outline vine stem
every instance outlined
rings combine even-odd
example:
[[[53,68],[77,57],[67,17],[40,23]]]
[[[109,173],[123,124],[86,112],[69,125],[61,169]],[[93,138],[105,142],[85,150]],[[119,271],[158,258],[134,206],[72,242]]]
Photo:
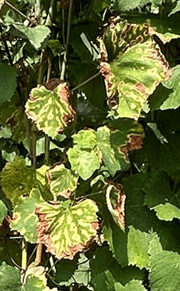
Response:
[[[80,84],[72,89],[71,92],[74,92],[75,91],[89,82],[95,78],[100,75],[100,72],[97,73],[91,77]]]
[[[62,80],[64,80],[65,76],[66,65],[67,61],[68,50],[68,46],[70,33],[71,22],[71,18],[72,10],[73,0],[70,0],[69,8],[68,17],[67,32],[66,43],[64,55],[62,66],[60,78]]]
[[[25,239],[22,239],[22,263],[21,263],[23,274],[22,279],[22,283],[25,283],[23,282],[25,277],[25,272],[27,268],[27,247],[28,247],[27,243]]]
[[[55,0],[51,0],[48,14],[45,25],[48,26],[52,26],[53,11],[54,3],[55,5]]]
[[[33,21],[24,14],[18,9],[15,7],[10,3],[6,0],[4,0],[4,4],[5,4],[10,7],[10,8],[16,12],[20,15],[27,19],[30,23],[33,23]]]

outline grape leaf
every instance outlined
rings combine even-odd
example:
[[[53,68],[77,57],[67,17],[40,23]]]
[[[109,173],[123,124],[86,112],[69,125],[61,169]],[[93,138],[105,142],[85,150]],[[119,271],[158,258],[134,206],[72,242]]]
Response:
[[[146,194],[145,198],[144,203],[149,206],[150,209],[154,209],[156,212],[157,217],[162,220],[170,221],[174,218],[176,218],[180,219],[180,209],[179,198],[180,192],[176,193],[176,194],[171,191],[167,176],[163,172],[159,173],[153,173],[151,177],[152,178],[147,179],[145,184],[143,188],[143,190]]]
[[[39,217],[38,230],[38,241],[43,243],[47,246],[47,251],[50,252],[60,259],[63,258],[73,259],[74,255],[78,252],[88,248],[89,243],[94,240],[98,226],[97,218],[96,213],[98,209],[95,203],[91,200],[88,199],[73,206],[65,207],[63,202],[56,204],[50,204],[45,202],[38,205],[36,209],[36,213]]]
[[[180,11],[180,1],[178,0],[179,1],[175,2],[175,7],[173,7],[173,8],[169,14],[168,16],[170,16],[174,14],[175,14],[175,13]]]
[[[121,188],[119,187],[117,188],[112,185],[110,185],[107,187],[106,194],[106,200],[108,209],[110,212],[116,224],[123,230],[125,230],[125,201],[126,197]]]
[[[142,285],[141,281],[135,280],[131,280],[133,281],[128,282],[124,288],[120,283],[115,283],[115,291],[146,291],[145,287]]]
[[[11,228],[14,229],[18,230],[24,236],[26,240],[32,243],[36,243],[37,239],[37,227],[38,219],[35,213],[36,206],[43,201],[39,190],[37,189],[33,189],[30,193],[29,197],[21,197],[19,200],[18,204],[15,206],[13,214],[13,219],[11,224]]]
[[[174,109],[178,108],[180,105],[180,69],[180,65],[177,65],[177,66],[173,68],[173,74],[170,79],[163,83],[164,86],[169,89],[173,89],[173,92],[168,96],[170,97],[166,99],[160,107],[161,110]]]
[[[134,228],[135,227],[131,226],[129,227],[128,240],[128,255],[129,265],[135,265],[139,267],[140,269],[145,268],[149,269],[150,265],[149,254],[148,255],[149,244],[152,239],[154,235],[152,234],[146,233]]]
[[[20,277],[20,273],[18,268],[16,267],[14,267],[7,265],[4,261],[0,267],[0,277],[1,287],[1,291],[7,291],[11,290],[16,291],[20,291],[21,284]]]
[[[162,250],[162,248],[159,242],[155,239],[151,241],[149,249],[149,254],[151,255],[150,260],[151,260],[150,277],[150,287],[152,291],[160,290],[169,291],[177,291],[180,285],[180,279],[179,275],[180,269],[180,256],[179,254],[175,252]]]
[[[60,195],[66,197],[64,198],[69,198],[69,197],[74,190],[76,189],[77,185],[78,178],[71,170],[64,168],[66,167],[62,164],[60,165],[56,165],[48,171],[46,175],[50,186],[50,189],[53,195],[56,197]]]
[[[48,135],[53,138],[69,124],[74,118],[74,112],[68,100],[70,91],[69,90],[66,82],[62,82],[53,90],[47,90],[44,86],[40,86],[32,89],[30,93],[30,98],[26,104],[26,112],[27,116],[35,122],[39,130],[43,131]]]
[[[100,165],[100,158],[99,160],[97,149],[93,149],[92,151],[80,149],[78,145],[73,146],[75,147],[69,149],[67,153],[68,155],[68,157],[72,167],[72,170],[76,171],[81,177],[84,180],[86,180],[91,177],[95,170],[99,169]]]
[[[159,50],[155,46],[151,40],[142,43],[136,44],[125,51],[125,52],[122,56],[117,58],[109,64],[106,62],[101,62],[101,72],[105,79],[108,97],[110,101],[109,106],[115,110],[115,118],[122,117],[126,117],[131,118],[138,119],[141,111],[149,95],[153,93],[159,83],[169,78],[171,71],[166,63],[163,59]],[[117,95],[118,97],[118,101],[115,101]]]
[[[15,91],[17,85],[16,82],[16,73],[15,69],[11,66],[10,66],[5,63],[0,63],[0,81],[1,85],[0,88],[0,106],[3,102],[7,101],[11,101],[10,100],[12,96]]]
[[[7,208],[3,201],[1,199],[0,202],[0,226],[1,224],[2,223],[4,219],[7,214]]]
[[[127,11],[132,10],[138,7],[141,7],[145,5],[150,2],[150,3],[154,4],[158,5],[156,4],[160,4],[164,1],[162,0],[135,0],[131,2],[130,2],[127,0],[115,0],[113,6],[113,8],[119,12],[123,11]]]
[[[6,195],[6,197],[12,201],[13,205],[16,205],[21,195],[28,195],[31,190],[34,184],[36,186],[35,171],[27,167],[26,166],[25,161],[21,158],[17,156],[14,160],[13,162],[8,162],[3,169],[1,173],[1,180],[2,188],[4,192]]]
[[[38,50],[41,48],[42,44],[47,37],[48,37],[50,33],[50,29],[46,26],[42,25],[38,25],[34,27],[28,27],[20,24],[14,23],[13,22],[13,26],[25,36],[30,42],[34,47],[37,51]]]

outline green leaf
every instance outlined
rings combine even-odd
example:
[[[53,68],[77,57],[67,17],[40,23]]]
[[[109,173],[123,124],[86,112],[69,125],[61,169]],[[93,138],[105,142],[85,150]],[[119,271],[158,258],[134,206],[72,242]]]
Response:
[[[3,102],[7,101],[11,101],[10,100],[15,91],[17,85],[16,82],[16,73],[15,69],[11,66],[10,66],[5,63],[0,63],[0,84],[1,82],[0,91],[0,106]]]
[[[7,208],[3,201],[1,199],[0,201],[0,225],[1,225],[4,219],[7,214]]]
[[[154,235],[152,234],[146,233],[134,228],[135,227],[131,226],[129,227],[128,240],[128,255],[129,265],[135,265],[139,267],[140,269],[145,268],[149,269],[150,265],[150,261],[148,252],[149,246],[149,244],[152,239]]]
[[[70,260],[61,259],[56,265],[56,269],[55,280],[58,284],[63,285],[67,284],[67,281],[69,286],[69,282],[73,275],[77,267],[77,257],[75,257],[72,261]]]
[[[88,199],[73,206],[69,206],[68,208],[64,208],[62,203],[53,205],[45,202],[40,204],[36,209],[36,213],[39,217],[38,230],[38,240],[45,244],[48,252],[50,252],[60,259],[63,258],[73,259],[74,255],[78,252],[83,250],[87,248],[88,243],[94,239],[96,235],[96,230],[98,226],[97,218],[96,213],[98,209],[95,203],[91,200]]]
[[[94,291],[114,291],[114,285],[115,281],[110,271],[108,270],[105,271],[97,275],[93,280]]]
[[[19,231],[24,236],[26,240],[32,243],[36,243],[37,239],[37,227],[38,219],[35,213],[36,206],[42,202],[43,200],[41,196],[40,191],[37,189],[33,189],[30,193],[29,197],[21,197],[17,205],[15,206],[13,214],[13,219],[11,224],[11,228]]]
[[[70,37],[69,41],[72,46],[73,46],[74,50],[84,63],[85,62],[92,62],[96,60],[97,60],[98,54],[98,48],[96,44],[96,39],[98,35],[98,26],[96,22],[92,22],[82,25],[75,26],[75,27],[71,29]]]
[[[165,100],[163,104],[162,104],[160,108],[161,110],[174,109],[178,108],[180,105],[180,69],[180,65],[177,65],[177,66],[173,68],[173,74],[171,78],[167,81],[163,83],[164,86],[169,89],[173,89],[173,91],[169,96],[169,98]]]
[[[16,291],[20,291],[21,284],[20,277],[20,273],[18,268],[7,265],[4,261],[0,267],[0,277],[1,287],[1,291],[9,291],[11,290]]]
[[[74,112],[72,108],[69,103],[69,90],[66,82],[63,82],[57,86],[53,91],[47,90],[44,86],[40,86],[31,90],[30,97],[26,104],[26,112],[27,116],[35,122],[39,130],[44,131],[48,135],[54,139],[58,133],[58,132],[62,131],[66,127],[68,123],[72,121],[74,117]]]
[[[35,173],[32,169],[26,167],[25,161],[21,158],[17,156],[14,160],[13,162],[8,162],[3,169],[1,173],[1,182],[2,188],[4,192],[6,195],[6,197],[12,201],[13,205],[15,205],[18,203],[20,196],[29,194],[34,184],[35,185],[36,184]]]
[[[177,291],[180,285],[180,279],[179,275],[180,271],[180,256],[178,253],[170,251],[165,251],[160,248],[159,243],[158,244],[158,250],[157,247],[157,242],[156,240],[152,240],[152,241],[149,248],[149,253],[151,256],[150,282],[150,287],[152,291],[160,290],[169,291]]]
[[[108,65],[107,63],[102,63],[101,71],[103,75],[106,75],[107,89],[110,100],[114,98],[118,94],[118,101],[115,106],[111,107],[115,109],[115,117],[126,117],[131,118],[138,119],[139,116],[149,95],[153,93],[159,83],[169,78],[170,70],[165,62],[161,57],[159,52],[151,40],[141,43],[137,44],[127,50],[122,56],[117,58],[112,62]]]
[[[25,284],[21,287],[21,291],[32,291],[30,290],[37,291],[48,291],[52,290],[53,291],[57,291],[57,288],[49,289],[51,288],[47,287],[47,280],[45,276],[45,268],[41,266],[35,266],[35,263],[32,263],[28,268],[26,272],[26,280]]]
[[[134,280],[130,281],[129,283],[127,283],[125,287],[122,287],[119,283],[115,283],[115,291],[146,291],[145,287],[144,287],[140,281],[136,280]]]
[[[162,220],[170,221],[174,218],[176,218],[180,219],[180,209],[179,198],[180,192],[179,192],[175,194],[171,191],[167,176],[163,173],[153,173],[151,177],[152,178],[147,179],[146,183],[143,188],[143,190],[146,194],[145,200],[145,204],[149,206],[150,209],[154,209],[156,212],[157,217]]]
[[[142,7],[148,3],[151,2],[149,3],[156,4],[160,4],[164,1],[162,0],[134,0],[131,2],[130,2],[127,0],[115,0],[113,6],[113,8],[119,12],[122,11],[127,11],[132,10],[138,7]]]
[[[174,14],[175,14],[175,13],[180,11],[180,1],[178,0],[179,1],[175,2],[175,6],[169,14],[168,16],[170,16]]]
[[[55,198],[56,197],[60,195],[66,197],[64,198],[69,198],[69,197],[74,190],[76,189],[77,185],[78,178],[71,170],[64,168],[66,167],[62,164],[60,165],[56,165],[47,172],[47,177],[50,187],[50,189]]]
[[[90,263],[86,256],[84,254],[80,254],[80,257],[78,261],[78,267],[75,271],[73,275],[73,278],[75,282],[79,284],[83,284],[84,286],[88,286],[89,283],[91,279],[91,274]]]
[[[69,149],[67,153],[68,154],[68,158],[71,164],[72,170],[76,171],[81,177],[84,180],[86,180],[91,177],[95,170],[99,169],[100,165],[100,161],[97,154],[97,150],[92,150],[92,151],[80,149],[78,145],[73,146],[75,147]]]
[[[37,51],[38,50],[41,48],[42,44],[47,37],[48,37],[50,33],[50,29],[46,26],[42,25],[38,25],[34,27],[29,27],[21,25],[22,24],[13,23],[13,26],[25,36],[25,38],[27,38],[34,47]]]

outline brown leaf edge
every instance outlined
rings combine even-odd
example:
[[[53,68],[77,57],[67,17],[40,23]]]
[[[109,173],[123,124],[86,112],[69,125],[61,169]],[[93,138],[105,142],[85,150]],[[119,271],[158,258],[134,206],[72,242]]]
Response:
[[[62,252],[59,256],[57,253],[57,248],[52,245],[52,241],[50,235],[50,230],[48,221],[46,218],[46,214],[42,213],[39,206],[37,206],[35,210],[35,213],[38,217],[39,222],[38,223],[37,228],[37,232],[38,236],[37,243],[43,243],[47,248],[47,250],[46,251],[52,254],[58,258],[59,260],[62,259],[68,259],[73,260],[73,259],[76,254],[76,253],[81,252],[87,251],[92,244],[96,239],[96,236],[91,236],[90,240],[85,244],[81,244],[81,243],[74,246],[70,246],[68,247],[71,254],[69,255],[64,252]],[[97,231],[99,228],[99,223],[96,221],[91,223],[92,228]]]
[[[125,230],[125,206],[126,196],[124,192],[123,191],[123,186],[119,184],[112,181],[108,181],[109,185],[107,188],[107,190],[109,193],[109,200],[110,198],[110,193],[113,187],[119,190],[119,196],[117,204],[115,208],[112,207],[112,203],[111,206],[113,209],[113,210],[117,212],[119,217],[119,221],[116,221],[116,222],[120,227],[123,230]],[[108,195],[106,195],[106,199],[108,200]]]
[[[126,159],[129,160],[128,153],[131,151],[138,150],[142,148],[143,143],[144,139],[144,135],[130,135],[130,141],[128,142],[126,146],[121,147],[121,151],[126,155]]]

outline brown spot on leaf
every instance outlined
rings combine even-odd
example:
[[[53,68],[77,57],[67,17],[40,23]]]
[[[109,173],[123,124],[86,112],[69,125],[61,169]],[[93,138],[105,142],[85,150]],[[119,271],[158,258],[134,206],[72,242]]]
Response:
[[[54,90],[60,83],[64,83],[64,81],[63,81],[58,78],[53,78],[49,80],[49,82],[41,84],[45,86],[47,90]]]
[[[141,93],[145,94],[146,92],[146,88],[142,83],[138,83],[135,85],[136,89],[138,89]]]
[[[131,135],[130,138],[130,142],[128,142],[126,146],[121,147],[121,151],[125,154],[127,159],[129,159],[128,156],[129,151],[138,150],[142,148],[143,141],[144,137],[143,135]]]

